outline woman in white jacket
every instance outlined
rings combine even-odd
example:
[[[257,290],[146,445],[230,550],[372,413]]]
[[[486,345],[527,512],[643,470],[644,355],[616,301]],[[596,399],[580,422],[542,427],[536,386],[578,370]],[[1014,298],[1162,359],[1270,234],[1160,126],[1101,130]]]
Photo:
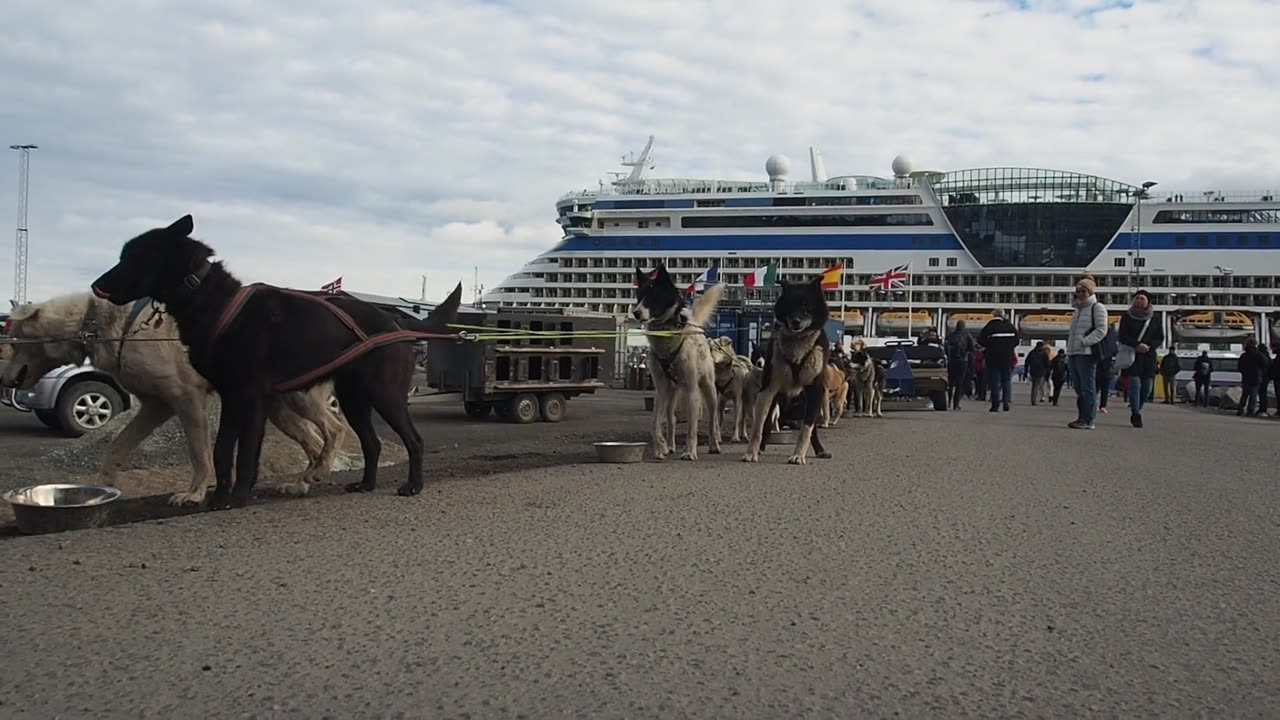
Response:
[[[1074,429],[1094,429],[1094,422],[1097,410],[1097,393],[1096,376],[1099,345],[1108,333],[1108,323],[1106,307],[1097,298],[1095,293],[1096,285],[1091,278],[1085,277],[1075,285],[1072,300],[1074,311],[1069,331],[1066,349],[1073,387],[1077,395],[1078,417],[1067,426]]]

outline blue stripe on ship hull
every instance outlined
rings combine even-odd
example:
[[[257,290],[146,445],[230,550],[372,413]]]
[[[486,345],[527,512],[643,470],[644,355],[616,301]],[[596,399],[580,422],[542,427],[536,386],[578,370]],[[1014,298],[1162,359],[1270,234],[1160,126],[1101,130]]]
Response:
[[[573,237],[561,241],[554,250],[562,252],[594,252],[616,250],[728,251],[756,252],[761,251],[927,251],[931,250],[964,251],[960,241],[952,234],[931,233],[917,235],[895,234],[836,234],[734,235],[589,236]]]
[[[1280,250],[1280,232],[1240,232],[1222,231],[1204,232],[1186,231],[1173,233],[1167,232],[1150,232],[1142,231],[1141,236],[1141,250]],[[1106,249],[1120,251],[1134,249],[1136,233],[1125,232],[1117,234]],[[1218,237],[1224,237],[1226,242],[1219,244]],[[1205,245],[1200,242],[1201,237],[1205,238]],[[1177,238],[1183,238],[1180,244]]]

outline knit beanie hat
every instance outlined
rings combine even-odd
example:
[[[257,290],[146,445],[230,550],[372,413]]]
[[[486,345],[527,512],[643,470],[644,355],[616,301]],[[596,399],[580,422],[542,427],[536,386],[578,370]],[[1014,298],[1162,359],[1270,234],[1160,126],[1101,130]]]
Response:
[[[1151,302],[1151,298],[1148,292],[1144,289],[1140,289],[1134,293],[1134,297],[1143,296],[1147,298],[1148,302]]]
[[[1090,295],[1094,294],[1096,287],[1095,282],[1091,279],[1086,277],[1081,279],[1076,283],[1076,287],[1082,287],[1086,289]]]

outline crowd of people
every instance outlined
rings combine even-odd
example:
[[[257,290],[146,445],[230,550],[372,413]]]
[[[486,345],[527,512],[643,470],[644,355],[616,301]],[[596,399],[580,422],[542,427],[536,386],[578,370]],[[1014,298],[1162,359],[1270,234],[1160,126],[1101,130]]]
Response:
[[[1148,292],[1139,289],[1116,325],[1109,324],[1107,307],[1097,298],[1095,281],[1087,275],[1074,286],[1072,300],[1073,313],[1065,347],[1056,349],[1038,341],[1020,364],[1017,352],[1020,338],[1017,330],[999,308],[975,339],[960,320],[942,344],[947,358],[951,409],[960,409],[963,397],[989,402],[989,412],[1010,411],[1014,370],[1031,383],[1031,404],[1050,403],[1057,406],[1064,386],[1075,390],[1077,417],[1067,425],[1073,429],[1094,429],[1097,413],[1108,413],[1108,400],[1114,388],[1128,402],[1131,425],[1143,428],[1143,407],[1154,400],[1156,378],[1160,378],[1164,403],[1176,403],[1178,373],[1182,370],[1178,356],[1171,349],[1160,359],[1157,350],[1166,342],[1162,325],[1157,319]],[[1242,392],[1237,407],[1237,415],[1267,415],[1269,406],[1268,384],[1274,385],[1275,396],[1280,398],[1280,362],[1274,361],[1265,345],[1249,339],[1239,359]],[[1194,364],[1195,403],[1207,407],[1214,364],[1205,350]]]

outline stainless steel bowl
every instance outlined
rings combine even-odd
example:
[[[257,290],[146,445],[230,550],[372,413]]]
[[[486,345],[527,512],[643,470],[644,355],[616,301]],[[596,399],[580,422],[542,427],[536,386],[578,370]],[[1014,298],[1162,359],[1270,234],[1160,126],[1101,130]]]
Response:
[[[24,534],[40,534],[105,526],[110,520],[111,504],[123,495],[118,488],[88,484],[43,484],[20,488],[6,492],[3,497],[13,508],[18,529]]]
[[[593,444],[600,461],[610,463],[635,463],[642,462],[647,443],[643,442],[627,442],[614,441],[610,442],[597,442]]]

